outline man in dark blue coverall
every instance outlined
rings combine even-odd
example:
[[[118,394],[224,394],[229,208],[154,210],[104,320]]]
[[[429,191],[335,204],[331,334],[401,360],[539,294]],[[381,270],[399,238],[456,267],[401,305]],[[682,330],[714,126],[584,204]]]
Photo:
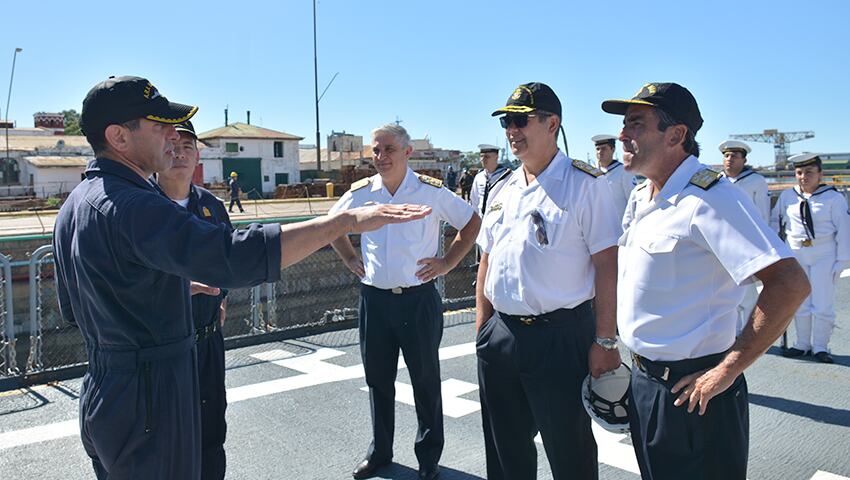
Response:
[[[224,478],[226,463],[224,447],[226,432],[225,410],[226,406],[224,340],[221,328],[224,322],[226,290],[192,281],[190,288],[192,295],[191,305],[196,337],[201,417],[201,480],[220,480]],[[204,188],[191,183],[200,158],[194,126],[191,121],[175,125],[180,139],[175,143],[172,167],[157,175],[157,182],[168,197],[197,217],[216,225],[223,224],[232,230],[230,220],[222,201]]]
[[[431,212],[427,207],[406,205],[365,207],[292,225],[256,224],[232,233],[227,226],[201,220],[173,202],[148,178],[171,167],[174,143],[180,138],[173,125],[190,119],[198,108],[167,101],[148,80],[137,77],[113,77],[92,87],[82,104],[81,127],[97,156],[87,167],[84,180],[72,191],[59,213],[53,233],[58,295],[62,317],[78,326],[86,343],[89,366],[80,393],[80,427],[83,446],[92,460],[97,479],[201,479],[200,404],[194,328],[191,316],[189,279],[224,288],[239,288],[278,280],[281,268],[295,263],[342,234],[373,230],[387,224],[419,219]]]

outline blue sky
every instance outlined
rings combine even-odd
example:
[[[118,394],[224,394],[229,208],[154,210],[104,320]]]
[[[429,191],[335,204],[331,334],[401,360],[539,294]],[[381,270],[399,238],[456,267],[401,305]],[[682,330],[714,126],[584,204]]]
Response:
[[[850,152],[850,36],[847,25],[850,1],[683,1],[623,2],[431,0],[427,1],[321,0],[318,4],[319,91],[339,72],[320,104],[322,144],[332,129],[368,136],[370,129],[399,118],[415,139],[428,134],[436,146],[471,151],[478,143],[504,144],[504,132],[490,115],[520,83],[539,80],[552,86],[564,104],[564,122],[572,156],[583,159],[594,149],[589,138],[596,133],[618,133],[622,118],[603,113],[598,105],[607,98],[628,98],[648,81],[675,81],[689,88],[697,99],[706,123],[696,138],[703,144],[705,163],[719,163],[717,145],[731,133],[756,133],[772,127],[783,131],[814,130],[816,138],[793,144],[792,151]],[[109,75],[133,74],[147,77],[171,100],[199,105],[195,128],[202,131],[224,125],[223,108],[229,104],[231,121],[245,121],[245,110],[251,110],[253,123],[305,137],[304,143],[316,143],[313,80],[312,7],[311,0],[243,1],[124,2],[93,0],[74,2],[48,0],[41,2],[4,2],[0,35],[0,100],[4,111],[13,49],[19,47],[9,118],[29,128],[33,112],[78,109],[88,88]],[[771,164],[774,155],[770,144],[752,144],[751,164]]]

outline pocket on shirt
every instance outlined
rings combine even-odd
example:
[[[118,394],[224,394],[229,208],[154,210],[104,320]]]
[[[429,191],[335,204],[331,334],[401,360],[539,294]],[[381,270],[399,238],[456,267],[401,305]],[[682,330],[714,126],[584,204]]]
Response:
[[[538,239],[537,232],[537,228],[530,214],[527,217],[526,222],[527,228],[526,241],[535,248],[542,251],[550,249],[558,245],[565,231],[565,224],[569,218],[568,212],[556,206],[549,206],[536,209],[542,218],[548,242],[546,245],[541,245]]]
[[[670,290],[676,285],[676,273],[677,267],[674,249],[681,239],[664,235],[648,235],[636,240],[631,250],[626,273],[627,278],[633,279],[635,286],[647,290]]]

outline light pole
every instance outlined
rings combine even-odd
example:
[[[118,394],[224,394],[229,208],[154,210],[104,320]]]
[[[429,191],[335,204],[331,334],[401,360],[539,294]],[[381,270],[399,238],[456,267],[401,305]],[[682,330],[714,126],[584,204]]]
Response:
[[[8,128],[9,122],[8,115],[12,86],[14,75],[16,59],[17,53],[22,52],[22,48],[15,48],[13,56],[13,60],[10,80],[7,98],[7,102],[5,112],[5,130],[6,152],[6,158],[8,162],[10,152],[9,143]]]
[[[317,175],[321,170],[321,159],[320,138],[319,115],[319,96],[318,89],[317,66],[317,50],[316,17],[316,0],[313,0],[313,23],[314,57],[314,84],[315,98],[316,120],[316,143],[317,165]]]

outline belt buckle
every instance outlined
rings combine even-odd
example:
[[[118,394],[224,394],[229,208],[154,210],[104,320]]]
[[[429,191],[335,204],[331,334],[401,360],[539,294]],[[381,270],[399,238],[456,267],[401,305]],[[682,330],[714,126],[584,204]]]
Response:
[[[536,320],[532,317],[520,317],[519,320],[524,324],[528,326],[532,325],[535,321]]]
[[[403,293],[403,289],[400,287],[395,287],[391,289],[391,292],[394,294],[401,294]]]
[[[806,239],[802,241],[802,246],[805,247],[811,247],[812,245],[812,240],[810,239]]]

